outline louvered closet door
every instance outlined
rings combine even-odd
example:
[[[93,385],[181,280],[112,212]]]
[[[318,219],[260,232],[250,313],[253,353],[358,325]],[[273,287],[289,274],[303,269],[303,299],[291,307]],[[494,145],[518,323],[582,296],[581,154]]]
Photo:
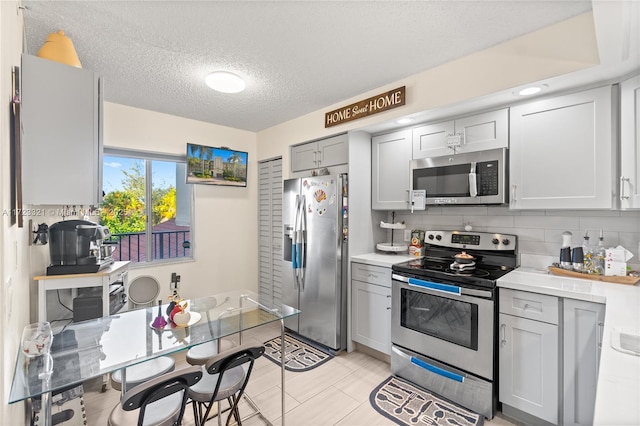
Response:
[[[282,159],[263,161],[258,164],[259,174],[259,290],[261,299],[266,303],[276,306],[281,305],[282,249]]]

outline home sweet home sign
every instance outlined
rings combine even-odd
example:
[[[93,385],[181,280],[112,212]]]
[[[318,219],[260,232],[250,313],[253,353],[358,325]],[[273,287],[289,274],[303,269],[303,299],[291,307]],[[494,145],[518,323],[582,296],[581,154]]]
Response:
[[[405,105],[406,99],[405,95],[406,85],[398,88],[366,99],[329,112],[325,113],[325,128],[331,127],[340,124],[395,108],[400,106]]]

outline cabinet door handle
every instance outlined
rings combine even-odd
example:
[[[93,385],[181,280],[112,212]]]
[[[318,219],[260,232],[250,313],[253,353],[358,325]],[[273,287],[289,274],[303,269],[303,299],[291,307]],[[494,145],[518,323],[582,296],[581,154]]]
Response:
[[[389,298],[393,297],[390,295],[385,296],[388,298]]]
[[[506,343],[506,324],[501,324],[501,345],[507,344]]]
[[[620,200],[623,201],[629,199],[630,197],[624,195],[624,183],[626,182],[630,182],[630,178],[626,178],[623,176],[621,176],[620,179]]]
[[[391,307],[388,307],[385,309],[390,310],[391,310]]]
[[[597,340],[598,348],[601,349],[602,347],[602,340],[604,329],[604,324],[601,320],[597,323],[598,327]]]
[[[411,192],[410,190],[406,190],[407,194],[407,201],[406,201],[408,206],[411,206]]]
[[[517,194],[516,189],[517,191],[517,185],[513,184],[512,187],[512,203],[513,201],[514,205],[517,200]]]

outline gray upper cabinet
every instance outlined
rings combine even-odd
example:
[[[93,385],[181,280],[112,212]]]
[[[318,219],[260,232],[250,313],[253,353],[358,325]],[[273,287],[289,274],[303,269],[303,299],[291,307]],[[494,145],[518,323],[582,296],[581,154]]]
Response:
[[[406,210],[410,209],[409,198],[410,179],[411,143],[411,130],[407,129],[383,135],[372,137],[372,210]]]
[[[22,55],[22,116],[22,175],[23,203],[29,205],[98,205],[102,199],[102,98],[100,77],[91,71],[77,68],[29,55]]]
[[[508,109],[505,109],[483,113],[444,122],[429,124],[415,128],[413,132],[413,150],[412,155],[413,159],[452,155],[454,152],[460,153],[508,147],[509,138],[508,123]],[[453,144],[454,141],[459,141],[459,145]]]
[[[537,101],[510,108],[510,182],[511,186],[510,209],[612,209],[614,204],[615,139],[612,118],[612,86],[607,86]]]
[[[294,172],[309,170],[322,167],[327,167],[344,164],[348,163],[348,134],[342,134],[335,136],[320,140],[297,145],[291,147],[291,171]]]
[[[620,185],[620,207],[622,210],[635,209],[640,209],[640,122],[640,75],[621,82],[621,119],[620,123],[621,127],[621,149],[620,162],[621,166]]]

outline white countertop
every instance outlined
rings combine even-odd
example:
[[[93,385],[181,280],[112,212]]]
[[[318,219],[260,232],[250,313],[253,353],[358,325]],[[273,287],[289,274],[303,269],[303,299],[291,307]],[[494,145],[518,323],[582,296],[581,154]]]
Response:
[[[545,270],[526,268],[519,268],[502,277],[497,282],[498,287],[507,288],[606,304],[603,340],[599,370],[595,407],[594,425],[640,425],[640,356],[622,353],[611,347],[612,329],[622,329],[633,334],[640,334],[640,287],[551,275]]]
[[[414,260],[420,257],[412,256],[406,253],[400,254],[393,254],[371,253],[366,254],[351,256],[350,259],[353,262],[357,262],[377,266],[386,267],[390,267],[395,264],[410,260]]]
[[[132,262],[128,261],[115,261],[114,263],[104,269],[94,273],[71,274],[57,275],[49,275],[37,276],[32,279],[37,280],[35,281],[46,280],[66,279],[71,278],[81,278],[101,276],[109,275],[113,273],[118,272],[127,266]]]

